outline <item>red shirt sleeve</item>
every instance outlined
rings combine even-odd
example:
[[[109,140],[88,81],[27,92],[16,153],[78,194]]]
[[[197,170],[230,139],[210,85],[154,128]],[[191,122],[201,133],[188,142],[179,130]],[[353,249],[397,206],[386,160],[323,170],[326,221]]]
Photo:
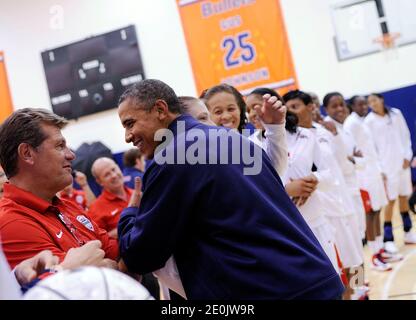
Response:
[[[44,230],[40,228],[38,224],[33,221],[27,220],[14,220],[13,223],[7,223],[2,227],[0,232],[1,234],[2,244],[3,250],[12,269],[23,260],[31,258],[43,250],[50,250],[55,255],[59,257],[60,261],[64,259],[66,252],[53,242],[49,234]]]

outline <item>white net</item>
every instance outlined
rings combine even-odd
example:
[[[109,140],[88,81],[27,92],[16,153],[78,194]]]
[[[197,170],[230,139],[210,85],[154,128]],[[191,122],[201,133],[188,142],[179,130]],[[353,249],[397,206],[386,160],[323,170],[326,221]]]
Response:
[[[375,39],[374,41],[375,43],[379,43],[383,53],[384,57],[387,62],[399,59],[399,55],[397,43],[397,39],[401,37],[399,33],[386,33],[388,34],[384,34],[380,37]]]

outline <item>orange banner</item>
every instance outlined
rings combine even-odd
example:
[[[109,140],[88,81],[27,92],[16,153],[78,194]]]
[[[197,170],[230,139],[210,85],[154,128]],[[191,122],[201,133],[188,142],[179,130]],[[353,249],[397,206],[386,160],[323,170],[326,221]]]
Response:
[[[3,52],[0,51],[0,123],[8,117],[13,111],[13,109],[11,97],[8,83],[6,70],[5,65]]]
[[[279,0],[219,0],[215,1],[177,0],[198,93],[220,83],[227,83],[234,86],[244,94],[257,87],[267,87],[277,89],[281,92],[297,87],[297,81],[282,15]]]

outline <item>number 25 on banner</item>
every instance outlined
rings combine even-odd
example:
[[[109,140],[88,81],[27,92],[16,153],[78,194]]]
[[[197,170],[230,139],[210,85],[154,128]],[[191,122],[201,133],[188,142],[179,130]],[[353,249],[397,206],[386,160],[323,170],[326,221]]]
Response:
[[[255,61],[256,56],[256,52],[255,48],[253,44],[248,41],[251,37],[250,32],[246,31],[233,36],[228,36],[223,39],[221,44],[221,48],[225,51],[224,58],[224,65],[226,69],[237,67],[243,64],[249,64]]]
[[[201,92],[206,89],[221,83],[226,83],[235,87],[244,94],[258,87],[268,87],[277,89],[283,92],[297,87],[296,75],[286,34],[282,12],[280,6],[280,0],[177,0],[194,75],[197,92]]]

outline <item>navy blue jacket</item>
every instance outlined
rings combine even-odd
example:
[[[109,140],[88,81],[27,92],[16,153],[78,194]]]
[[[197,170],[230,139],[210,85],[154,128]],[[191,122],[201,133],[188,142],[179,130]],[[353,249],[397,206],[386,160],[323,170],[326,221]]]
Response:
[[[166,164],[161,165],[153,161],[145,172],[143,184],[143,194],[140,209],[128,208],[123,211],[118,226],[120,253],[130,271],[143,274],[160,269],[172,254],[175,258],[184,288],[188,299],[335,299],[341,297],[343,286],[331,263],[301,215],[287,195],[281,181],[266,154],[261,150],[262,169],[258,175],[243,175],[243,164],[214,165]],[[189,116],[182,115],[169,126],[176,136],[164,151],[177,150],[180,143],[176,131],[177,120],[185,121],[187,133],[191,128],[204,130],[208,145],[212,140],[207,130],[226,130],[201,124]],[[250,148],[258,148],[252,142],[235,132],[243,144],[250,144]],[[231,142],[227,145],[231,152]],[[186,148],[192,143],[186,142]]]

